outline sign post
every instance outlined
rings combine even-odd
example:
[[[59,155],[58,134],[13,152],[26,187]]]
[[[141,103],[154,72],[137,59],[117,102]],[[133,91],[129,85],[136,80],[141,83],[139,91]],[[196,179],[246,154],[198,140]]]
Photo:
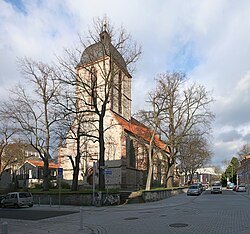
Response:
[[[112,175],[112,170],[107,168],[105,169],[104,170],[104,174],[107,175]],[[106,186],[107,192],[106,192],[108,196],[108,185]],[[107,183],[109,183],[108,177],[107,179]]]
[[[63,177],[63,168],[58,168],[58,175],[59,189],[59,207],[60,209],[61,201],[61,181]]]
[[[94,206],[96,202],[95,199],[95,180],[96,168],[96,164],[97,163],[93,162],[93,187],[92,202]]]

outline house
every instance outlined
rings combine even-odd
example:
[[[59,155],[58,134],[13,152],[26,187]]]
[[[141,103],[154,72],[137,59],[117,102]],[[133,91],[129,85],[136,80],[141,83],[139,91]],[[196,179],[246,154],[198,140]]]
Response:
[[[105,139],[105,181],[106,187],[119,188],[136,188],[145,186],[149,164],[148,159],[149,154],[148,149],[150,138],[152,131],[144,125],[133,118],[131,112],[131,106],[132,102],[131,95],[131,81],[132,77],[129,73],[125,62],[123,58],[116,48],[112,45],[110,35],[104,30],[100,35],[100,41],[87,47],[82,54],[80,62],[77,67],[77,79],[80,79],[77,83],[76,92],[79,109],[91,108],[91,102],[100,100],[104,95],[107,80],[103,80],[103,73],[108,74],[110,61],[114,62],[112,73],[114,74],[114,78],[110,82],[110,93],[109,100],[106,106],[106,111],[104,119]],[[98,180],[98,173],[99,147],[98,141],[87,141],[82,145],[83,151],[80,163],[79,182],[85,186],[92,185],[93,181],[97,184]],[[153,182],[159,185],[165,183],[166,173],[166,155],[168,152],[166,145],[157,135],[154,139],[155,148],[154,152],[156,156],[154,159]],[[64,172],[63,176],[65,181],[71,183],[73,174],[73,168],[69,157],[76,154],[76,143],[73,139],[67,138],[63,144],[59,147],[58,156],[58,161]],[[84,88],[80,86],[80,80],[85,80],[90,87],[96,87],[94,90],[96,97],[95,101]],[[87,124],[82,128],[87,129],[94,127]],[[94,115],[90,115],[88,119],[92,120],[96,118]]]
[[[238,184],[249,184],[250,182],[250,155],[246,155],[240,162],[240,166],[238,170],[237,169],[238,180]]]
[[[0,172],[10,167],[12,172],[13,172],[22,165],[28,159],[38,160],[40,157],[39,158],[39,153],[29,144],[22,142],[17,142],[13,143],[10,143],[5,147],[3,153],[1,158],[0,156]]]
[[[184,185],[188,183],[197,182],[201,182],[205,184],[209,184],[214,181],[219,180],[219,179],[221,175],[217,173],[215,167],[211,166],[206,166],[208,167],[198,168],[193,175],[187,174],[186,176],[184,173],[180,174],[180,185]],[[192,177],[192,182],[191,180]]]
[[[43,161],[39,160],[26,160],[23,165],[19,168],[17,169],[16,174],[19,186],[20,187],[25,187],[30,188],[41,185],[43,181],[43,169],[44,165]],[[51,182],[54,183],[56,182],[58,169],[58,164],[54,163],[49,163],[50,174]]]

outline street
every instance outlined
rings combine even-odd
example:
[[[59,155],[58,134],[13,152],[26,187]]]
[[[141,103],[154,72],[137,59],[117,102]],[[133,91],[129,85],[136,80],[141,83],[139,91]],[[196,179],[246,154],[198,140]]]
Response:
[[[80,218],[79,207],[61,207],[35,206],[31,208],[22,208],[17,211],[23,211],[23,217],[30,211],[34,212],[33,214],[46,211],[51,214],[56,211],[64,212],[66,213],[58,213],[58,216],[33,220],[22,220],[19,214],[19,219],[3,218],[3,212],[12,212],[13,218],[16,214],[15,209],[0,209],[1,222],[8,221],[9,233],[91,233],[108,233],[112,234],[129,233],[131,234],[136,233],[192,233],[226,233],[250,233],[250,226],[249,222],[250,218],[250,197],[247,193],[239,193],[229,190],[223,190],[223,194],[211,194],[208,189],[199,196],[187,196],[183,194],[153,203],[135,204],[122,205],[113,207],[82,207],[82,222],[80,225]]]

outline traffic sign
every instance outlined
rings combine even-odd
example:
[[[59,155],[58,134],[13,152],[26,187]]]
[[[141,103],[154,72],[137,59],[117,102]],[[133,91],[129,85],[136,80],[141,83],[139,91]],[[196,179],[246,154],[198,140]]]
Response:
[[[63,178],[63,168],[58,168],[58,178]]]
[[[108,175],[112,175],[112,170],[108,169],[105,169],[104,172],[104,174]]]

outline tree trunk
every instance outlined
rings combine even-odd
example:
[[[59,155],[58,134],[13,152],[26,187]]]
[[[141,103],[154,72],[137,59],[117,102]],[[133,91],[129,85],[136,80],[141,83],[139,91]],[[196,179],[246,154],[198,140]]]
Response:
[[[74,166],[73,169],[73,178],[72,182],[71,191],[77,191],[78,189],[78,180],[79,172],[80,168],[79,170],[80,158],[80,152],[78,152],[76,158],[75,168]]]
[[[44,163],[43,172],[43,189],[44,191],[48,191],[50,186],[50,172],[48,158],[46,154],[44,160],[43,158]]]
[[[174,187],[173,186],[173,182],[174,178],[173,173],[174,175],[174,165],[172,164],[169,169],[168,171],[167,182],[168,183],[166,183],[168,188]]]
[[[78,189],[78,180],[80,164],[81,154],[81,139],[80,135],[81,127],[79,122],[78,124],[77,132],[76,145],[77,149],[75,160],[75,166],[74,166],[72,161],[73,171],[73,179],[71,189],[71,191],[77,191]]]
[[[153,155],[153,151],[151,145],[149,148],[149,168],[147,178],[146,186],[146,190],[150,190],[151,188],[151,183],[153,171],[153,158],[152,160]]]
[[[104,138],[103,121],[103,117],[101,117],[99,123],[99,189],[101,190],[105,190],[105,177],[104,173],[105,161],[105,145]]]
[[[73,175],[73,179],[71,189],[71,191],[77,191],[78,189],[78,180],[79,168],[79,164],[78,166],[76,165],[75,169],[74,167]]]

